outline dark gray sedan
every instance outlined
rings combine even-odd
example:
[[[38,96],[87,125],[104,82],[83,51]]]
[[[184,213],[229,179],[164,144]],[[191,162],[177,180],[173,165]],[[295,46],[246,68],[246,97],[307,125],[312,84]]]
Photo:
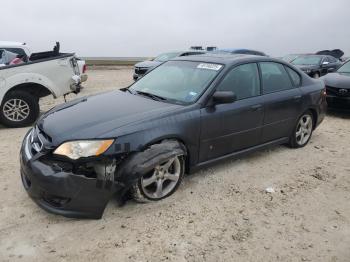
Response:
[[[42,116],[24,138],[21,151],[21,174],[24,187],[37,204],[48,211],[70,217],[87,217],[100,218],[110,198],[117,195],[122,201],[128,195],[142,202],[161,200],[173,194],[179,186],[185,173],[192,172],[220,160],[239,156],[274,145],[287,144],[295,148],[304,147],[309,141],[315,128],[321,123],[325,115],[326,103],[324,84],[319,80],[312,79],[298,69],[283,61],[262,56],[234,55],[216,56],[201,55],[188,57],[180,57],[164,63],[153,70],[127,88],[78,99],[54,108]]]

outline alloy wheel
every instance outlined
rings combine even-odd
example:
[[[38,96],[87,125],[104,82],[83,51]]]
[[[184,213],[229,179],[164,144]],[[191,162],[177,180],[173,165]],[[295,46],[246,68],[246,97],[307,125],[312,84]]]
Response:
[[[298,144],[298,145],[302,146],[307,143],[311,135],[312,131],[313,124],[312,122],[312,118],[310,115],[306,114],[301,117],[298,123],[295,135],[296,137],[296,141]]]
[[[30,113],[30,108],[27,102],[21,99],[11,99],[7,101],[6,101],[3,107],[3,113],[4,115],[8,120],[17,122],[25,120],[29,115]]]
[[[151,172],[142,177],[140,182],[143,193],[149,198],[155,200],[160,199],[170,194],[177,185],[179,181],[181,173],[181,163],[179,157],[181,156],[177,156],[170,159],[166,162],[156,166]]]

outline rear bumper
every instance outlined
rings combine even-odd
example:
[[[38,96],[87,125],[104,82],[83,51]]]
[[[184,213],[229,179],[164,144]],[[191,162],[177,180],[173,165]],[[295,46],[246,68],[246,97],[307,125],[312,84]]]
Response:
[[[120,191],[123,187],[116,183],[103,181],[81,175],[74,174],[73,172],[67,172],[57,167],[46,164],[40,160],[40,154],[32,156],[28,147],[28,138],[26,137],[23,142],[20,154],[20,172],[23,185],[28,194],[40,207],[49,212],[69,217],[82,218],[89,218],[98,219],[102,217],[105,208],[108,202],[113,195]]]

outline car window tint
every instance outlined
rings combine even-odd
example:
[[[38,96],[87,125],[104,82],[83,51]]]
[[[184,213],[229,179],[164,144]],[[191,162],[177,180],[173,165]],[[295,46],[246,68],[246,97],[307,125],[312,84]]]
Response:
[[[301,84],[301,78],[299,74],[292,69],[287,66],[285,66],[286,69],[291,78],[294,85],[295,86],[300,86]]]
[[[249,63],[251,64],[246,64],[238,66],[231,70],[225,77],[218,86],[217,90],[222,91],[233,91],[237,97],[237,99],[242,99],[256,96],[260,95],[260,84],[259,77],[258,68],[256,63]]]
[[[263,92],[264,94],[276,92],[280,91],[294,88],[290,79],[283,65],[278,63],[270,62],[262,62],[260,63],[262,78],[263,88]]]

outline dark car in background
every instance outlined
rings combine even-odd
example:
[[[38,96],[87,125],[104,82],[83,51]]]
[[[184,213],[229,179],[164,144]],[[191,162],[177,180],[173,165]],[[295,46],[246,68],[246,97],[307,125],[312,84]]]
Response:
[[[149,71],[163,63],[167,61],[176,57],[205,54],[207,52],[205,51],[190,50],[188,51],[184,51],[170,52],[161,54],[152,60],[149,60],[145,61],[135,64],[133,78],[135,81],[142,77]]]
[[[329,106],[335,108],[350,109],[350,60],[341,66],[336,72],[330,73],[325,76],[321,78],[325,83],[327,92],[327,101]]]
[[[264,52],[248,49],[241,49],[228,48],[224,49],[219,49],[212,52],[212,53],[217,54],[243,54],[252,55],[263,56],[267,56]]]
[[[21,176],[24,188],[37,204],[48,211],[70,217],[81,217],[100,218],[111,196],[133,196],[136,200],[144,202],[160,200],[169,196],[176,191],[185,173],[192,172],[217,161],[232,157],[237,157],[270,146],[288,143],[293,148],[303,148],[309,141],[315,128],[321,123],[325,115],[326,103],[324,84],[320,81],[309,77],[293,66],[280,60],[261,56],[233,55],[199,55],[188,57],[179,57],[164,63],[153,70],[127,88],[77,99],[55,107],[43,115],[24,138],[20,154]]]
[[[314,78],[318,78],[322,76],[327,74],[327,73],[336,71],[338,67],[342,64],[340,60],[332,56],[328,55],[300,55],[291,62],[294,65],[298,67],[303,71],[310,76]]]

